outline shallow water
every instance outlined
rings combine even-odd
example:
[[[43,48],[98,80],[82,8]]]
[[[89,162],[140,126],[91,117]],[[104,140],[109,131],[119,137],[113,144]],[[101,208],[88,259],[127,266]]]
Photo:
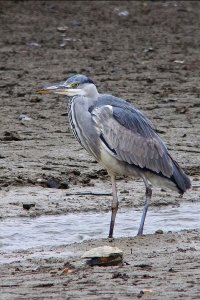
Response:
[[[0,223],[0,250],[4,252],[9,251],[25,250],[33,247],[50,246],[56,246],[66,244],[70,244],[76,242],[80,242],[84,240],[97,238],[106,238],[108,234],[110,218],[110,212],[106,213],[80,213],[55,216],[43,216],[35,218],[16,218],[1,220]],[[183,229],[189,229],[200,228],[200,204],[193,203],[191,204],[183,204],[178,207],[154,208],[149,209],[146,220],[144,231],[145,234],[150,233],[154,233],[156,230],[161,229],[166,232],[169,231],[179,231]],[[114,232],[115,237],[133,236],[137,234],[137,230],[139,226],[142,211],[132,208],[130,209],[119,209]]]

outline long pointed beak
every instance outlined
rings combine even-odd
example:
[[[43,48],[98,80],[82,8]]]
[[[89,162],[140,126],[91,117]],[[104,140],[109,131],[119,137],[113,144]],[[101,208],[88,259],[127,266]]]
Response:
[[[77,95],[85,95],[84,91],[81,89],[75,89],[67,87],[66,86],[64,83],[58,83],[60,84],[55,84],[46,86],[37,91],[37,93],[42,94],[48,94],[52,93],[56,94],[65,95],[69,97],[71,97]]]
[[[48,94],[52,93],[65,95],[69,95],[70,93],[70,89],[66,87],[63,83],[58,83],[60,84],[55,84],[46,86],[37,91],[37,93],[42,94]]]

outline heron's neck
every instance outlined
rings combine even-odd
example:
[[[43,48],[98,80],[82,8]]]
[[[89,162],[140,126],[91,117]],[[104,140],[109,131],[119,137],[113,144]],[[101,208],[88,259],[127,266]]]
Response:
[[[80,102],[84,103],[84,105],[88,107],[88,108],[93,105],[98,101],[99,94],[97,89],[95,85],[91,84],[89,88],[86,87],[84,90],[84,94],[82,95],[76,95],[72,97],[69,98],[68,105],[68,111],[70,110],[74,102],[76,102],[76,101],[80,103]]]
[[[96,100],[97,101],[99,94],[97,89],[95,85],[94,84],[90,84],[89,86],[85,88],[85,97],[89,98],[94,101]]]

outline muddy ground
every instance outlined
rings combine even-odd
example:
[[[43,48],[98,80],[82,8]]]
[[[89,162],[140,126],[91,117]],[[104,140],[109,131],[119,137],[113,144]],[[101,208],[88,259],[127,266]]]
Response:
[[[43,85],[64,80],[75,73],[82,73],[90,76],[96,83],[99,91],[108,93],[125,98],[148,115],[167,144],[171,153],[191,177],[193,188],[182,199],[175,192],[154,189],[152,206],[179,205],[182,201],[195,202],[199,200],[200,175],[199,161],[200,145],[200,90],[199,85],[200,5],[198,1],[6,1],[0,1],[0,72],[1,76],[0,117],[0,217],[37,216],[47,214],[64,214],[68,212],[107,211],[110,206],[110,195],[101,197],[77,195],[86,191],[110,193],[111,187],[108,175],[81,147],[71,135],[67,119],[66,104],[62,98],[57,96],[40,96],[35,92]],[[124,266],[101,268],[86,268],[80,262],[80,256],[86,250],[99,245],[108,244],[107,240],[84,241],[84,243],[58,247],[35,249],[6,255],[8,260],[0,265],[1,281],[0,299],[133,299],[137,298],[150,299],[199,299],[200,265],[199,229],[175,233],[153,234],[142,237],[115,239],[114,244],[124,250]],[[140,207],[143,203],[143,182],[119,177],[118,184],[120,199],[120,207]],[[70,274],[62,272],[69,263],[76,269]],[[24,203],[36,205],[29,210],[22,209]],[[23,118],[22,114],[27,115],[30,119]]]

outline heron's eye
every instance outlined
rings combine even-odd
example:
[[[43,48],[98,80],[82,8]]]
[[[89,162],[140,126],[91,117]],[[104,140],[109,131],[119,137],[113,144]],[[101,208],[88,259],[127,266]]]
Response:
[[[71,86],[71,88],[77,88],[79,85],[79,83],[72,83]]]

